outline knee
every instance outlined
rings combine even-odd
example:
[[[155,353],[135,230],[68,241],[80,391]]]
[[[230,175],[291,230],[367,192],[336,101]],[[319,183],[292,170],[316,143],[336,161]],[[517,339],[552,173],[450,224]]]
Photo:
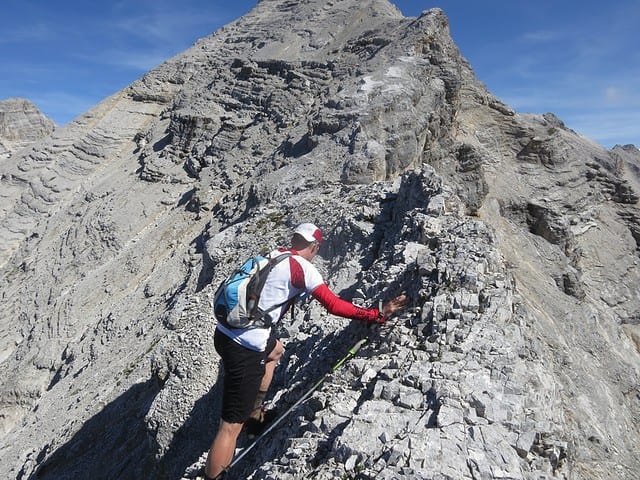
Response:
[[[279,361],[282,356],[284,352],[284,348],[282,344],[278,339],[273,349],[269,354],[267,358],[268,361],[275,361],[275,362]]]
[[[218,435],[226,437],[230,437],[234,438],[234,439],[238,437],[243,427],[243,423],[233,423],[227,422],[223,420],[220,424],[218,432]]]

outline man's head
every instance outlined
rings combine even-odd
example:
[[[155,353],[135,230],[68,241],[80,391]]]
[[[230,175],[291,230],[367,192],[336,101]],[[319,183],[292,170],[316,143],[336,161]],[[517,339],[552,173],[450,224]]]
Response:
[[[322,232],[318,227],[311,223],[301,223],[294,231],[291,243],[292,248],[300,253],[304,257],[310,260],[317,254],[322,240]]]

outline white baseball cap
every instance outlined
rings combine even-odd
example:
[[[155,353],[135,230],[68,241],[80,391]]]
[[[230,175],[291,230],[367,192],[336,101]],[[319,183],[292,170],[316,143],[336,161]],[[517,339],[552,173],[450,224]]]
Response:
[[[299,234],[309,242],[313,242],[322,243],[322,231],[318,227],[311,223],[301,223],[293,232]]]

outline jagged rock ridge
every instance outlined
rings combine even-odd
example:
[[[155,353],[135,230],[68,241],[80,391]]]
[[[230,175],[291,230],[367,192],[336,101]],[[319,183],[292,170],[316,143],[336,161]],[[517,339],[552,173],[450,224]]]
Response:
[[[408,19],[386,1],[262,1],[249,14],[196,44],[39,143],[2,163],[0,250],[2,289],[0,336],[1,473],[8,478],[196,478],[216,427],[220,387],[209,300],[216,283],[248,254],[286,243],[291,227],[308,219],[321,225],[328,237],[319,266],[333,289],[364,303],[405,289],[413,299],[411,311],[379,331],[326,315],[314,302],[300,306],[297,317],[282,326],[287,351],[276,376],[271,401],[288,406],[358,339],[368,336],[368,346],[232,474],[237,478],[617,478],[637,478],[640,468],[635,449],[639,439],[638,172],[640,153],[631,145],[609,151],[569,131],[555,115],[518,115],[481,85],[449,36],[445,13],[436,9]]]

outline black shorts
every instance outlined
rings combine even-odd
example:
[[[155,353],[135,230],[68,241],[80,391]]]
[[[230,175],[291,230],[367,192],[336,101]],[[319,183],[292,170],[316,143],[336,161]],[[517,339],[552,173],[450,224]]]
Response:
[[[223,397],[221,419],[229,423],[243,423],[248,419],[254,407],[255,402],[265,370],[266,358],[276,345],[276,339],[271,337],[264,352],[258,352],[243,347],[221,332],[217,328],[214,337],[214,343],[216,350],[221,357],[224,371],[224,378]]]

